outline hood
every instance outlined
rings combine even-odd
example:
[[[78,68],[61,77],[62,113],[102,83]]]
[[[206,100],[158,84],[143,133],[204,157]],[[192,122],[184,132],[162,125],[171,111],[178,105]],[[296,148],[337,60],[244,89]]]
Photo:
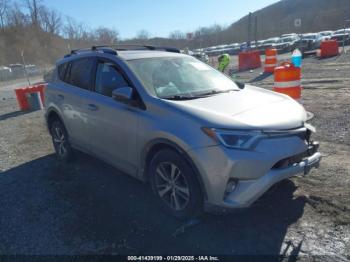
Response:
[[[241,129],[281,130],[291,129],[301,127],[306,119],[306,113],[303,107],[298,103],[289,97],[264,89],[246,85],[245,89],[238,91],[233,91],[229,93],[224,93],[204,98],[182,101],[170,101],[166,100],[166,102],[180,110],[195,117],[204,123],[202,124],[212,127],[218,128]]]

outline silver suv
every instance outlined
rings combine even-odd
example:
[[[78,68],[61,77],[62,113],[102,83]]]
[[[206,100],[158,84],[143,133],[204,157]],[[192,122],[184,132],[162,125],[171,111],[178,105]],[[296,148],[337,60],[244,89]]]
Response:
[[[46,90],[46,119],[58,158],[68,162],[72,157],[75,148],[104,160],[122,171],[150,184],[157,201],[165,210],[178,217],[194,216],[205,210],[248,207],[274,184],[299,173],[308,174],[311,168],[318,167],[322,155],[318,152],[318,143],[312,141],[310,137],[315,128],[306,123],[306,112],[302,106],[287,96],[249,85],[237,84],[228,77],[191,56],[178,53],[176,49],[147,47],[95,47],[91,49],[74,51],[58,62],[53,77]]]

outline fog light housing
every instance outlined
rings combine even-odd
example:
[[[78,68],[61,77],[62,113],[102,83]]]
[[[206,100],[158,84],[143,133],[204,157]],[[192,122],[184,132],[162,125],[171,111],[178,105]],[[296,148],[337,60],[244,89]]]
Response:
[[[225,192],[225,197],[230,194],[236,189],[238,184],[238,180],[234,179],[230,179],[227,184]]]

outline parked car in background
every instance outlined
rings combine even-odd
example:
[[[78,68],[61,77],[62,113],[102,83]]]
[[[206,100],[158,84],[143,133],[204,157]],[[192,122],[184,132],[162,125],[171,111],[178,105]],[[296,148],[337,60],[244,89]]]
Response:
[[[273,37],[275,38],[270,38],[264,41],[261,45],[259,49],[260,50],[263,52],[267,49],[270,48],[275,48],[278,43],[279,45],[280,38],[278,37]]]
[[[255,42],[257,41],[251,41],[250,46],[250,47],[252,50],[256,50],[258,47],[258,45],[259,41]]]
[[[287,36],[280,38],[281,39],[277,43],[272,46],[277,49],[279,53],[292,52],[290,51],[294,50],[296,45],[295,44],[298,39],[296,37],[292,36]]]
[[[40,74],[40,72],[39,68],[35,65],[26,65],[25,68],[26,72],[28,76],[34,76]]]
[[[281,37],[281,38],[279,42],[279,45],[277,49],[280,49],[282,53],[283,52],[289,52],[293,51],[296,47],[296,44],[299,39],[299,37],[295,34],[296,35],[292,35]]]
[[[345,34],[350,33],[350,28],[343,28],[345,29],[341,29],[334,31],[333,35],[340,34]]]
[[[0,81],[5,81],[11,79],[12,75],[12,71],[11,68],[3,66],[0,66]]]
[[[316,48],[315,45],[318,34],[316,33],[305,33],[307,34],[302,34],[300,39],[295,43],[297,48],[301,50],[303,52],[315,49]]]
[[[336,40],[339,44],[340,45],[349,45],[350,43],[350,28],[346,28],[348,29],[342,29],[335,31],[331,38],[332,40]]]
[[[313,48],[316,49],[320,48],[321,46],[322,41],[329,40],[330,40],[333,34],[333,31],[323,31],[318,33],[316,38],[314,44]]]
[[[178,53],[160,51],[155,48],[117,51],[111,48],[95,48],[78,51],[58,61],[52,81],[48,84],[45,94],[46,121],[58,159],[63,162],[71,160],[75,149],[86,152],[111,164],[128,174],[150,184],[155,201],[170,214],[181,218],[197,216],[203,210],[244,208],[250,206],[270,188],[283,180],[299,174],[308,174],[312,168],[318,167],[322,157],[318,149],[318,143],[312,141],[311,136],[315,130],[307,121],[306,111],[300,104],[288,96],[257,87],[237,85],[232,79],[190,56]]]
[[[227,48],[227,53],[231,55],[237,55],[240,51],[240,44],[238,43],[232,43],[228,45]]]
[[[18,78],[25,77],[25,68],[23,64],[10,64],[9,67],[11,69],[12,75],[14,78]]]
[[[321,37],[325,37],[329,39],[330,39],[334,32],[335,31],[322,31],[317,34]]]
[[[299,37],[297,33],[287,33],[289,34],[284,34],[281,36],[282,38],[287,37],[295,37],[299,38]]]

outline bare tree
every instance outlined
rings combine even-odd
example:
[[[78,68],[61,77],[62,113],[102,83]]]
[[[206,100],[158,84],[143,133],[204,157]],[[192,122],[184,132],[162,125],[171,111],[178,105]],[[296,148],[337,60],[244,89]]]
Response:
[[[23,27],[28,24],[28,18],[22,11],[20,6],[16,2],[7,10],[6,14],[6,18],[8,25],[12,27],[17,28]]]
[[[43,8],[42,4],[42,0],[24,0],[24,3],[28,10],[30,14],[32,26],[33,25],[37,27],[40,25],[40,19],[39,21],[40,15],[40,9]]]
[[[78,40],[83,38],[87,36],[87,31],[84,25],[84,24],[76,22],[73,18],[69,17],[66,17],[66,22],[63,30],[66,37],[71,40]]]
[[[101,44],[114,44],[118,41],[119,35],[118,31],[114,30],[116,29],[111,29],[103,27],[100,27],[93,32],[93,35],[96,41]]]
[[[8,7],[9,1],[7,0],[0,0],[0,24],[1,28],[4,28],[5,24],[5,15]]]
[[[187,38],[186,37],[184,33],[179,30],[176,30],[174,31],[169,34],[169,38],[172,39],[178,40],[183,39]]]
[[[136,36],[136,39],[145,40],[149,39],[150,35],[149,32],[143,29],[139,31]]]
[[[54,10],[49,10],[48,8],[44,7],[42,7],[40,11],[40,17],[41,23],[43,30],[51,34],[59,34],[62,26],[62,19],[60,13]]]

